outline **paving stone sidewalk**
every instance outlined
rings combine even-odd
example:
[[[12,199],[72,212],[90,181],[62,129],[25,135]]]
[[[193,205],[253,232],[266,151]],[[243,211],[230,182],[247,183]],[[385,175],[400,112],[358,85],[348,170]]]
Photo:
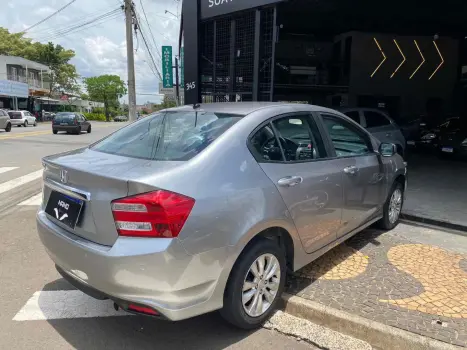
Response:
[[[310,300],[392,326],[459,346],[467,347],[467,255],[449,250],[442,249],[434,245],[425,244],[407,238],[408,235],[398,235],[393,232],[384,232],[374,229],[368,229],[343,244],[335,248],[313,263],[299,271],[288,280],[288,292]],[[400,225],[398,230],[410,229],[408,225]]]

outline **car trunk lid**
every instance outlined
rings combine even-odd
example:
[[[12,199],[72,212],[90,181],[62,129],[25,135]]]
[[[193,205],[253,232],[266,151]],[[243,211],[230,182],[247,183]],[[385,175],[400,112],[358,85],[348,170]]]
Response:
[[[84,198],[83,206],[75,228],[66,227],[55,218],[48,214],[56,223],[73,233],[90,241],[111,247],[118,237],[110,205],[111,201],[120,198],[127,196],[129,176],[125,176],[130,169],[134,170],[145,165],[149,161],[96,152],[88,149],[84,149],[50,157],[44,159],[45,166],[44,175],[44,204],[48,201],[53,190],[68,196],[75,193],[77,198]]]

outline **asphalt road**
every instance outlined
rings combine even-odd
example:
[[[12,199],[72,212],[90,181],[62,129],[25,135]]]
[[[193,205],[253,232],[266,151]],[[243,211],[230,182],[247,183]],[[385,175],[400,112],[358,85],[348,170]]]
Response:
[[[2,303],[0,310],[0,349],[164,349],[316,349],[311,344],[264,328],[250,333],[234,329],[225,324],[216,313],[177,323],[173,323],[135,316],[129,316],[120,311],[117,316],[110,303],[91,300],[77,291],[59,276],[37,237],[35,225],[35,214],[41,199],[41,160],[43,156],[86,146],[125,125],[118,123],[99,123],[95,122],[91,134],[72,135],[60,134],[53,136],[50,123],[27,128],[13,128],[10,133],[0,131],[0,299]]]

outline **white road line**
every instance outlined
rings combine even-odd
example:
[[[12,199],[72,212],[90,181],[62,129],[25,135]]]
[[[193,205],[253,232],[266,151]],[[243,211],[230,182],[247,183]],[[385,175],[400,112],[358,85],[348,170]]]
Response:
[[[113,308],[113,304],[110,300],[100,301],[95,299],[77,290],[68,290],[64,291],[36,291],[33,295],[22,308],[13,318],[14,321],[46,320],[55,319],[89,318],[94,317],[127,316],[132,315],[123,311],[117,311]]]
[[[8,191],[32,181],[33,181],[42,177],[42,175],[43,169],[36,171],[28,174],[9,181],[0,184],[0,194],[1,194]]]
[[[18,204],[18,206],[37,206],[41,205],[42,201],[42,192],[29,198]]]
[[[0,167],[0,174],[5,173],[9,171],[11,171],[16,169],[19,167]]]

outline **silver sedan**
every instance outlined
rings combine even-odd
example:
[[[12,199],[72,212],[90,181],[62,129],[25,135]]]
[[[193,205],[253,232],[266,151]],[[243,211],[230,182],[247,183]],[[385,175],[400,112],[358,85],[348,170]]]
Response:
[[[393,144],[381,143],[359,125],[339,112],[321,107],[294,104],[252,103],[232,103],[188,106],[161,111],[129,125],[89,147],[44,158],[44,188],[43,203],[37,215],[37,225],[40,239],[63,277],[78,288],[99,299],[112,299],[117,307],[129,312],[174,320],[181,320],[219,309],[225,319],[236,326],[247,329],[260,326],[276,307],[284,288],[286,272],[299,269],[369,225],[376,223],[387,230],[397,226],[406,188],[406,167]]]

